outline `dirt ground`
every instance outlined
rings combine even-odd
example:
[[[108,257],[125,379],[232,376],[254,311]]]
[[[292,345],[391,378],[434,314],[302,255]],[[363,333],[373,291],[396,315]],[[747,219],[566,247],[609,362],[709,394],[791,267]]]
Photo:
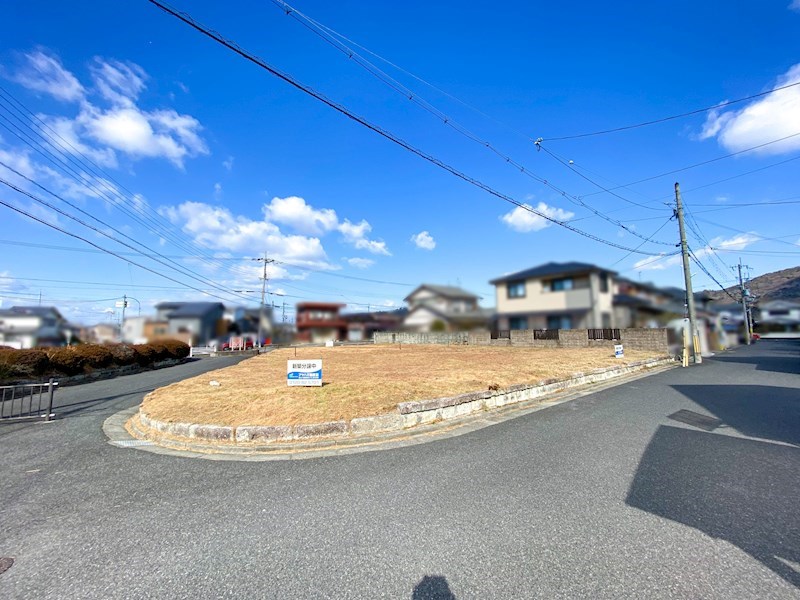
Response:
[[[143,408],[149,416],[161,421],[205,423],[231,426],[248,425],[290,425],[349,419],[393,412],[399,402],[434,398],[516,384],[530,383],[600,367],[625,364],[655,356],[652,352],[626,350],[624,359],[615,359],[611,349],[554,349],[464,346],[378,345],[370,346],[296,349],[296,359],[322,359],[324,385],[320,387],[288,387],[286,382],[287,360],[295,359],[295,349],[281,349],[246,360],[234,366],[211,372],[158,389],[144,397]]]

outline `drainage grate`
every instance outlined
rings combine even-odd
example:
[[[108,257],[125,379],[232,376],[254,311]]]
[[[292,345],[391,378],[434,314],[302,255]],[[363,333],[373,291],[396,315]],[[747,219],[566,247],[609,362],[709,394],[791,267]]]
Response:
[[[151,441],[143,440],[118,440],[111,443],[120,447],[131,447],[152,446],[155,444]]]
[[[14,563],[14,559],[10,557],[0,557],[0,576],[11,567]]]
[[[710,432],[714,430],[723,423],[720,419],[701,414],[690,410],[682,409],[668,416],[670,419],[690,425]]]

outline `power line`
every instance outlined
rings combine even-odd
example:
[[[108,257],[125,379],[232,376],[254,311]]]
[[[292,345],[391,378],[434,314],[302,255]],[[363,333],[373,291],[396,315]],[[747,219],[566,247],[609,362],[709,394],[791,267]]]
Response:
[[[166,262],[144,252],[127,243],[122,241],[62,210],[50,203],[35,196],[0,178],[0,182],[20,193],[72,220],[93,231],[148,258],[181,274],[223,292],[229,291],[206,278],[195,274],[168,258]],[[1,160],[0,165],[13,172],[42,190],[115,232],[137,244],[142,244],[100,219],[61,197],[32,179],[24,175]],[[154,252],[155,255],[164,258],[161,254]],[[228,292],[235,296],[235,292]]]
[[[347,46],[329,35],[326,28],[282,0],[271,0],[288,15],[346,56],[379,80],[428,112],[443,123],[482,147],[490,150],[502,160],[523,174],[552,189],[575,204],[582,206],[603,219],[625,230],[633,236],[646,240],[643,236],[628,228],[620,222],[607,216],[589,205],[580,198],[566,192],[540,176],[534,173],[489,142],[458,123],[451,117],[441,111],[404,85]],[[628,203],[652,210],[659,210],[629,200],[617,194],[612,194]],[[672,245],[667,243],[650,240],[653,244]]]
[[[113,251],[104,248],[94,243],[87,239],[48,222],[35,216],[28,212],[0,199],[0,204],[33,220],[69,236],[84,242],[102,251],[154,274],[196,291],[203,293],[221,300],[226,300],[223,297],[207,292],[184,283],[165,274],[156,271],[122,256]],[[39,201],[34,196],[1,179],[0,182],[25,195],[33,199]]]
[[[13,126],[16,131],[12,130],[4,122],[0,124],[33,150],[42,155],[57,168],[73,179],[81,186],[89,190],[111,207],[123,212],[150,231],[171,242],[177,247],[192,252],[191,245],[201,250],[199,260],[214,267],[219,261],[202,253],[203,248],[193,240],[183,235],[190,245],[185,244],[180,238],[172,233],[171,224],[161,215],[145,202],[136,201],[137,196],[100,167],[89,157],[54,130],[42,119],[0,85],[0,108],[4,109],[26,129],[24,130],[4,116],[0,114],[0,118]],[[37,122],[41,130],[49,132],[46,137],[32,127],[21,117],[28,117],[33,121]],[[121,193],[120,189],[128,193],[128,197]],[[58,154],[54,154],[50,149],[58,150]],[[69,163],[76,165],[80,172]],[[149,216],[146,210],[154,216]]]
[[[689,250],[689,254],[692,259],[705,274],[720,287],[720,289],[728,295],[731,299],[735,301],[737,300],[708,270],[696,256],[690,247]]]
[[[273,67],[260,58],[239,47],[236,43],[229,41],[216,32],[199,23],[186,13],[177,11],[158,0],[147,0],[152,4],[242,57],[306,94],[311,96],[338,112],[401,147],[470,184],[504,201],[514,205],[545,220],[600,243],[628,251],[632,249],[577,228],[524,204],[478,180],[460,171],[439,159],[415,147],[396,135],[372,123],[340,104],[333,101],[287,74]],[[655,255],[637,249],[638,254]]]
[[[697,163],[644,178],[603,191],[610,191],[621,188],[627,188],[630,186],[650,181],[703,166],[712,163],[756,150],[767,146],[800,136],[800,131],[787,136],[773,140],[735,152],[703,161]],[[593,192],[584,196],[596,195],[603,192]],[[784,161],[776,164],[782,164],[789,161]],[[693,188],[693,191],[701,188]]]
[[[579,134],[568,135],[566,136],[543,138],[549,141],[556,141],[581,138],[618,132],[665,122],[710,111],[765,96],[778,91],[794,87],[800,85],[800,81],[775,88],[771,90],[732,100],[678,114],[638,123],[614,128]]]

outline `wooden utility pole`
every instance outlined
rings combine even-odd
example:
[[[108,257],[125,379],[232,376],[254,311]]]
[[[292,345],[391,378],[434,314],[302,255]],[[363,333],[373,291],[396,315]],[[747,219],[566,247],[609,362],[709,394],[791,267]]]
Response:
[[[676,208],[675,214],[678,220],[680,236],[680,242],[682,257],[685,283],[686,299],[686,304],[688,313],[690,334],[691,339],[690,342],[691,351],[694,364],[702,364],[702,358],[700,353],[693,291],[692,286],[688,246],[686,238],[684,222],[684,216],[679,184],[676,181],[675,186]]]

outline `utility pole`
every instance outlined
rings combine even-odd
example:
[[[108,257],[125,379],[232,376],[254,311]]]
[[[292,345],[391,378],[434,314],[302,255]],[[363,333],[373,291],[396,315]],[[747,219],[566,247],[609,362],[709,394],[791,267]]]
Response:
[[[741,259],[740,257],[738,267],[739,283],[741,295],[741,300],[743,312],[743,322],[745,329],[746,344],[750,345],[752,336],[751,332],[750,321],[748,314],[747,299],[747,295],[742,276],[742,266]]]
[[[120,325],[120,341],[124,343],[124,336],[123,332],[125,319],[125,313],[127,305],[127,296],[123,294],[122,309],[122,313]]]
[[[262,282],[261,299],[259,315],[257,347],[260,349],[262,345],[263,325],[264,313],[265,298],[267,291],[267,264],[275,261],[268,259],[267,252],[265,252],[263,260],[262,258],[252,259],[258,261],[263,261],[263,271]]]
[[[688,247],[685,231],[684,220],[684,216],[679,183],[675,182],[676,209],[675,214],[679,223],[680,241],[684,273],[686,296],[686,302],[688,313],[690,334],[691,338],[690,342],[694,364],[702,364],[702,358],[698,346],[699,342],[697,330],[696,316],[691,278]]]

